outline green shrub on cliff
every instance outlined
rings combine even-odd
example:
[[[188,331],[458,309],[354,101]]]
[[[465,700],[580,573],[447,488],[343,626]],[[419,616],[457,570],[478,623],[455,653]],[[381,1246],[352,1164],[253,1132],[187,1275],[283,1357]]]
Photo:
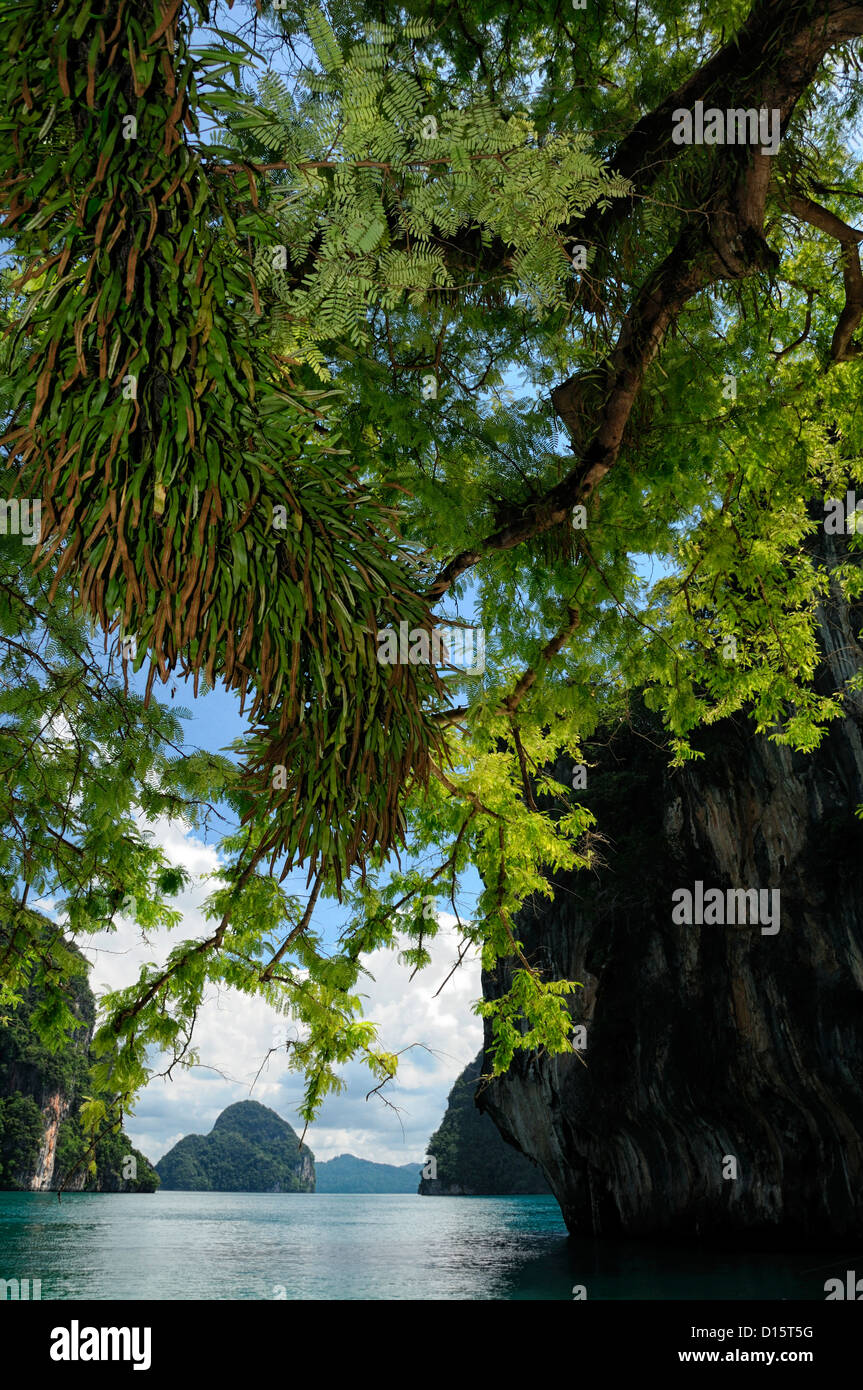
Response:
[[[19,1175],[31,1170],[37,1159],[43,1132],[43,1119],[39,1107],[31,1097],[16,1093],[4,1099],[0,1097],[0,1188],[16,1190],[22,1186]]]
[[[71,1117],[60,1125],[57,1139],[54,1187],[60,1186],[67,1177],[87,1171],[84,1190],[111,1192],[125,1191],[154,1192],[159,1186],[159,1177],[147,1158],[133,1146],[119,1124],[99,1139],[90,1158],[91,1143],[79,1117]]]

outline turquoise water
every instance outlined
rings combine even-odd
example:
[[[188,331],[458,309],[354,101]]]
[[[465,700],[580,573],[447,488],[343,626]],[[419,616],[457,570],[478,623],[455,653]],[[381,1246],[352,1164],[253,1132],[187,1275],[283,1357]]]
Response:
[[[160,1193],[152,1195],[67,1194],[60,1205],[55,1194],[0,1193],[0,1278],[42,1279],[42,1299],[287,1300],[571,1300],[573,1284],[585,1285],[588,1299],[824,1299],[824,1280],[854,1267],[852,1257],[817,1254],[743,1255],[653,1246],[643,1242],[570,1241],[555,1201],[549,1197],[477,1198],[425,1198],[397,1195]],[[856,1262],[863,1275],[863,1251]]]

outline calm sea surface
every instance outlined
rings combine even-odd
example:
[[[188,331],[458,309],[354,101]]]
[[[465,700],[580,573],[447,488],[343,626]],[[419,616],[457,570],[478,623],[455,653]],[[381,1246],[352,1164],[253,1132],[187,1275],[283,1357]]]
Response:
[[[477,1198],[426,1198],[398,1195],[160,1193],[151,1195],[67,1194],[60,1205],[55,1194],[0,1193],[0,1279],[42,1279],[42,1300],[351,1299],[571,1300],[573,1284],[585,1284],[588,1299],[824,1299],[824,1281],[854,1267],[847,1257],[815,1253],[751,1255],[668,1249],[638,1242],[570,1241],[555,1201],[549,1197]],[[863,1275],[863,1251],[857,1264]]]

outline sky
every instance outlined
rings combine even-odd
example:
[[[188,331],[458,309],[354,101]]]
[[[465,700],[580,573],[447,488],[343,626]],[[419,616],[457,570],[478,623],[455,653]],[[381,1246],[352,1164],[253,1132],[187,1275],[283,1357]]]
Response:
[[[482,1046],[482,1023],[471,1007],[481,994],[479,957],[469,954],[438,996],[434,997],[456,962],[459,939],[452,914],[439,914],[440,933],[429,945],[432,964],[410,981],[410,969],[399,963],[397,951],[379,950],[364,961],[369,974],[356,988],[364,998],[364,1014],[380,1025],[379,1042],[387,1051],[402,1052],[398,1075],[381,1096],[365,1097],[377,1082],[360,1062],[343,1067],[344,1092],[326,1098],[318,1122],[309,1128],[305,1140],[319,1161],[345,1153],[383,1163],[422,1162],[428,1140],[442,1119],[451,1085]],[[301,1133],[302,1075],[290,1070],[285,1049],[273,1054],[261,1070],[269,1049],[279,1042],[278,1027],[293,1036],[294,1026],[264,1002],[231,989],[210,986],[197,1020],[193,1044],[199,1053],[199,1066],[175,1069],[171,1078],[153,1076],[124,1127],[134,1145],[154,1163],[186,1133],[208,1133],[223,1108],[250,1098],[270,1107]],[[96,934],[80,944],[92,965],[90,984],[96,996],[131,984],[147,961],[163,962],[176,941],[210,935],[212,928],[200,911],[220,862],[215,836],[195,834],[181,822],[163,820],[146,827],[171,862],[183,865],[190,877],[187,887],[170,902],[183,916],[176,930],[153,933],[148,941],[132,919],[116,916],[116,932]],[[191,682],[179,676],[153,688],[155,699],[187,708],[192,717],[184,722],[186,745],[222,751],[247,728],[237,696],[221,688],[194,698]],[[334,940],[347,912],[335,902],[321,901],[315,911],[315,924]],[[304,871],[286,878],[285,891],[307,896]],[[147,662],[140,673],[130,675],[130,685],[144,691]],[[51,900],[37,905],[56,918]],[[165,1059],[155,1064],[155,1073],[166,1066]]]
[[[482,1024],[470,1006],[481,993],[478,956],[468,957],[436,999],[435,994],[456,961],[458,934],[451,929],[455,919],[441,914],[442,931],[431,945],[432,965],[409,982],[410,970],[399,964],[396,952],[381,950],[366,959],[370,977],[357,988],[367,997],[366,1013],[380,1024],[380,1041],[389,1050],[411,1049],[400,1060],[399,1076],[384,1091],[389,1104],[378,1097],[365,1098],[375,1081],[360,1063],[343,1068],[345,1092],[325,1100],[319,1121],[307,1132],[306,1141],[319,1161],[345,1152],[379,1162],[404,1163],[423,1160],[428,1139],[441,1121],[452,1082],[482,1046]],[[268,1050],[278,1042],[277,1027],[286,1025],[290,1037],[294,1027],[264,1002],[230,989],[210,987],[194,1031],[201,1064],[189,1070],[175,1069],[172,1078],[152,1078],[125,1127],[134,1145],[154,1162],[186,1133],[207,1133],[224,1107],[248,1098],[269,1106],[301,1132],[297,1109],[302,1097],[302,1077],[289,1069],[286,1051],[275,1052],[261,1072]],[[91,984],[96,995],[130,982],[145,961],[164,958],[174,941],[209,934],[199,907],[208,890],[205,876],[218,868],[217,852],[174,823],[154,826],[156,839],[193,877],[175,903],[184,913],[179,929],[157,934],[148,946],[136,924],[119,917],[117,933],[92,936],[85,950],[92,963]]]

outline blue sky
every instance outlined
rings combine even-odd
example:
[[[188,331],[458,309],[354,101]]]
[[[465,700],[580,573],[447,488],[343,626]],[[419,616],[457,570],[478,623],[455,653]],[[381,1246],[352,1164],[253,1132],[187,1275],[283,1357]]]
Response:
[[[443,929],[432,948],[432,965],[410,982],[408,969],[399,963],[395,952],[380,951],[366,963],[371,974],[358,988],[366,996],[365,1013],[381,1025],[380,1043],[394,1051],[406,1050],[398,1077],[385,1093],[394,1108],[366,1095],[374,1083],[360,1064],[344,1067],[345,1092],[327,1099],[319,1122],[310,1129],[306,1142],[321,1160],[345,1151],[382,1162],[421,1161],[429,1137],[442,1118],[450,1085],[482,1045],[482,1027],[471,1006],[481,993],[478,958],[468,958],[437,999],[435,994],[456,961],[459,940],[451,916],[441,914]],[[144,1091],[126,1127],[134,1143],[154,1161],[184,1134],[208,1132],[222,1108],[249,1096],[273,1108],[299,1130],[297,1109],[302,1097],[302,1078],[288,1070],[286,1053],[273,1055],[256,1081],[259,1070],[284,1021],[264,1003],[228,990],[212,989],[195,1028],[201,1064],[168,1080],[155,1077]],[[91,982],[97,994],[131,983],[146,960],[163,960],[176,940],[204,936],[210,931],[200,910],[208,891],[206,875],[216,871],[218,832],[198,836],[174,821],[150,828],[173,861],[184,864],[192,878],[175,901],[183,916],[181,927],[147,943],[134,923],[119,917],[117,933],[90,938],[86,952],[93,964]],[[186,707],[193,717],[184,721],[186,745],[224,752],[248,727],[237,697],[220,687],[195,699],[192,680],[176,676],[165,685],[155,682],[153,696],[166,703]],[[333,901],[321,901],[314,921],[332,941],[345,922],[345,910]],[[306,875],[301,871],[284,880],[287,891],[306,897]],[[130,678],[130,686],[144,692],[146,665]],[[469,913],[472,894],[467,893],[464,908]]]

